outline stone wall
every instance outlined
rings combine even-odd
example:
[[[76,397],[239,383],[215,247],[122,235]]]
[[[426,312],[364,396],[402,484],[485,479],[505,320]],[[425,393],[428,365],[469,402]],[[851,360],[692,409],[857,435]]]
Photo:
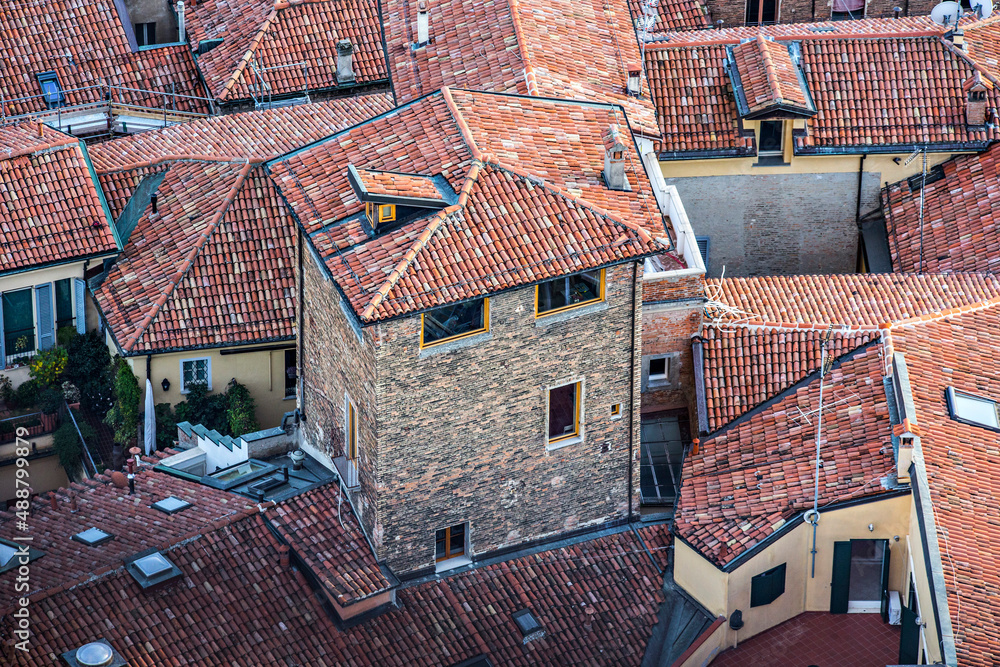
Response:
[[[700,332],[704,304],[703,275],[659,276],[654,274],[643,281],[642,344],[642,379],[641,412],[646,413],[686,408],[691,416],[695,416],[694,377],[691,338]],[[670,376],[665,383],[648,383],[649,359],[665,355],[670,357]]]
[[[824,273],[851,273],[856,269],[859,232],[856,223],[858,175],[856,171],[847,173],[832,173],[708,176],[688,178],[665,178],[666,182],[677,187],[697,235],[710,237],[707,276],[719,277],[725,264],[727,276]],[[862,213],[878,207],[879,173],[864,173],[862,190]]]
[[[779,0],[779,23],[789,23],[831,20],[832,5],[830,0]],[[908,3],[895,0],[869,0],[867,4],[865,18],[891,17],[894,7],[898,6],[902,9],[901,16],[917,16],[928,15],[936,4],[937,0],[912,0]],[[717,0],[708,2],[710,18],[714,22],[723,19],[725,28],[744,25],[746,6],[746,0]]]
[[[490,298],[490,332],[443,348],[419,349],[420,316],[379,324],[378,379],[380,466],[379,473],[379,553],[397,573],[433,566],[436,530],[468,521],[472,553],[481,553],[548,535],[625,517],[628,507],[630,424],[634,453],[631,463],[633,488],[638,486],[639,373],[629,374],[633,327],[636,346],[641,346],[641,286],[637,291],[633,317],[633,264],[608,268],[606,302],[535,320],[534,311],[535,288],[515,290]],[[548,452],[545,438],[548,388],[579,380],[583,381],[583,440]],[[612,419],[612,404],[621,404],[621,417]],[[633,505],[638,506],[638,490],[633,493]]]

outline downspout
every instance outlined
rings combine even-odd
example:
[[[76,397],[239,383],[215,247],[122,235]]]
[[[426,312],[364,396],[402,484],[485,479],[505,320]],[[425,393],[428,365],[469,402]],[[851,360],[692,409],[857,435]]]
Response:
[[[151,382],[151,354],[146,354],[146,379]]]
[[[867,155],[867,153],[862,153],[859,164],[858,179],[857,192],[856,215],[856,223],[860,224],[861,214],[861,205],[862,189],[864,166]]]
[[[303,260],[303,234],[300,228],[297,237],[298,241],[297,256],[298,285],[297,304],[297,335],[296,368],[297,376],[296,380],[298,392],[297,404],[301,415],[305,414],[304,397],[305,399],[303,371],[304,329],[303,305],[304,289]]]
[[[627,518],[628,522],[632,523],[633,491],[634,434],[635,433],[634,410],[635,364],[636,299],[638,262],[633,262],[633,271],[631,333],[630,368],[629,382],[630,386],[630,406],[628,475],[628,511]]]

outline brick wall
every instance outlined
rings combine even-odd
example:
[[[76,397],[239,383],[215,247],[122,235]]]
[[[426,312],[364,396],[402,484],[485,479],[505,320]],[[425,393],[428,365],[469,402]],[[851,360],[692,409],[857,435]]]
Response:
[[[374,329],[364,330],[364,344],[360,342],[340,306],[340,296],[333,282],[326,280],[307,251],[303,258],[304,294],[300,301],[304,306],[303,358],[300,365],[303,377],[303,409],[306,419],[303,429],[304,442],[330,458],[344,455],[345,429],[345,391],[357,405],[359,430],[359,479],[361,487],[355,503],[367,531],[373,539],[378,538],[376,508],[373,501],[375,493],[377,451],[375,447],[375,346]]]
[[[379,473],[379,530],[384,536],[379,553],[397,573],[434,565],[435,530],[468,521],[473,553],[481,553],[534,538],[623,517],[627,512],[630,421],[636,453],[639,446],[638,418],[639,374],[633,375],[634,407],[629,411],[629,373],[632,317],[632,264],[607,269],[607,306],[581,309],[576,317],[538,327],[534,316],[534,288],[517,290],[490,298],[491,331],[488,340],[420,358],[418,316],[379,325],[378,371],[379,437],[382,464]],[[546,452],[547,388],[582,379],[584,383],[583,417],[584,441]],[[611,404],[622,403],[622,419],[611,419]],[[641,345],[641,318],[635,317],[636,346]],[[638,487],[638,464],[633,456],[633,487]],[[635,308],[642,308],[639,292]]]
[[[816,21],[827,21],[831,19],[832,6],[830,0],[779,0],[779,23],[788,23]],[[869,0],[866,9],[866,18],[890,17],[894,7],[899,6],[904,10],[901,15],[917,16],[928,15],[936,4],[937,0],[912,0],[908,4],[897,0]],[[726,27],[743,25],[745,20],[746,0],[709,0],[710,15],[713,22],[722,19]]]
[[[642,347],[643,367],[647,369],[650,356],[671,355],[673,365],[669,386],[653,387],[644,386],[641,397],[641,412],[646,413],[677,409],[687,409],[692,417],[696,416],[691,338],[700,331],[704,303],[703,296],[703,275],[679,276],[643,280]]]
[[[727,276],[821,273],[850,273],[856,269],[858,234],[856,222],[857,172],[806,174],[739,175],[689,178],[666,178],[666,183],[676,185],[697,236],[710,236],[707,276],[718,277],[724,264]],[[877,208],[880,173],[865,173],[862,190],[862,213]]]

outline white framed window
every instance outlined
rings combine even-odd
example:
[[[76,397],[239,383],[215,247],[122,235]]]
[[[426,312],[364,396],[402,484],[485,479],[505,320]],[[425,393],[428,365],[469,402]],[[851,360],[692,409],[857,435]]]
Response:
[[[181,394],[188,393],[190,385],[197,384],[205,384],[208,390],[212,391],[211,368],[211,359],[208,357],[203,358],[181,359],[180,364]]]
[[[671,354],[649,355],[642,358],[642,376],[641,387],[643,391],[671,386],[677,381],[678,367],[678,356],[675,352]]]
[[[952,418],[961,422],[994,430],[1000,430],[1000,416],[996,402],[989,399],[957,391],[952,387],[947,387],[947,399]]]

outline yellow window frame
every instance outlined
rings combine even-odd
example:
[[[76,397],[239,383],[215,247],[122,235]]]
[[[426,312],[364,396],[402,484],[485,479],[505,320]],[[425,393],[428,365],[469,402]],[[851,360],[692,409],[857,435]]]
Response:
[[[396,220],[396,206],[393,204],[380,204],[378,207],[378,218],[379,224],[387,222],[391,222]]]
[[[554,438],[548,437],[548,426],[546,429],[547,441],[549,444],[556,443],[570,439],[579,437],[580,432],[582,389],[582,381],[577,381],[554,387],[549,387],[547,395],[547,412],[551,414],[551,392],[556,389],[560,389],[567,386],[575,385],[574,402],[574,428],[573,432],[561,435]]]
[[[371,202],[365,202],[365,212],[369,223],[372,227],[376,227],[376,213],[375,204]]]
[[[357,461],[358,432],[357,409],[353,402],[348,397],[347,405],[348,409],[347,426],[346,458],[353,462]]]
[[[489,297],[484,297],[483,312],[483,319],[484,325],[482,328],[441,339],[425,344],[424,340],[425,322],[424,320],[426,313],[421,313],[421,321],[419,339],[419,345],[420,349],[430,348],[441,344],[455,341],[460,339],[479,334],[489,332],[490,326]]]
[[[536,285],[535,296],[535,315],[536,319],[597,303],[603,302],[606,297],[606,269],[600,269],[600,282],[599,295],[597,298],[577,303],[546,311],[543,313],[539,312],[540,284]],[[564,279],[565,276],[557,279]]]

